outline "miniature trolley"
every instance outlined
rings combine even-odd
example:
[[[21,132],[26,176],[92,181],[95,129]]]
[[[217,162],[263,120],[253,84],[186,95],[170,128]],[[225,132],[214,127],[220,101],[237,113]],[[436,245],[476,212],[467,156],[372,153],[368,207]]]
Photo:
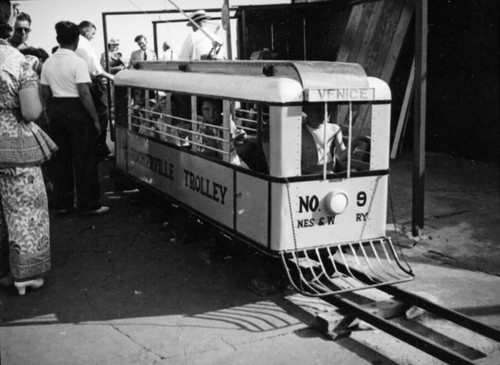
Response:
[[[317,296],[412,280],[411,269],[402,265],[386,232],[389,162],[391,92],[387,84],[381,80],[367,76],[358,64],[327,62],[247,61],[198,61],[194,62],[141,62],[133,69],[119,72],[115,79],[115,126],[116,166],[119,171],[145,184],[228,234],[268,254],[281,257],[292,284],[303,293]],[[311,128],[314,115],[312,108],[320,109],[320,120]]]

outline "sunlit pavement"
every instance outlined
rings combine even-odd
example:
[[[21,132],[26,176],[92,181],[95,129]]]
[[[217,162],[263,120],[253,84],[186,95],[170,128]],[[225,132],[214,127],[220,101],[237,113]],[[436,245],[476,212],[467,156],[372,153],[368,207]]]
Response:
[[[239,245],[209,264],[202,254],[205,247],[228,243],[213,230],[151,195],[135,190],[116,192],[109,171],[110,161],[101,164],[104,204],[112,207],[108,216],[82,217],[76,212],[64,217],[51,215],[52,269],[44,286],[21,297],[12,289],[0,288],[0,359],[2,365],[19,364],[312,364],[437,364],[441,363],[375,329],[356,331],[348,338],[332,341],[318,331],[301,311],[283,297],[291,292],[260,295],[247,289],[252,277],[266,275],[264,259]],[[389,215],[391,234],[403,246],[402,250],[417,277],[403,287],[492,325],[500,327],[500,299],[498,269],[500,261],[497,238],[500,230],[497,165],[450,159],[440,155],[429,157],[426,179],[426,226],[418,239],[406,234],[411,228],[411,160],[404,158],[391,162],[391,193],[394,209]],[[491,344],[477,340],[477,345],[486,352],[495,350]],[[307,302],[312,311],[324,311],[329,309]]]

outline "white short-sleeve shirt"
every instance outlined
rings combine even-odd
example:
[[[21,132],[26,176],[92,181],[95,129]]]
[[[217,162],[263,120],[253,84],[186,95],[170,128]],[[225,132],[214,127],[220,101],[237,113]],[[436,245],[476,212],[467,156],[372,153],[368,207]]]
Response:
[[[322,124],[315,129],[306,124],[306,128],[308,129],[312,136],[317,148],[318,164],[324,164],[325,148],[326,150],[327,163],[333,161],[333,157],[331,153],[332,143],[334,143],[334,139],[336,134],[340,131],[340,127],[336,124],[326,123],[326,147],[324,142],[325,132],[324,125]]]
[[[49,86],[54,97],[79,97],[77,86],[80,83],[90,83],[91,81],[87,66],[84,60],[79,57],[76,53],[68,49],[60,48],[46,60],[42,68],[41,79],[41,84]]]
[[[86,63],[88,68],[88,72],[93,76],[103,75],[104,71],[100,63],[100,61],[90,43],[88,39],[81,35],[79,37],[79,41],[77,50],[75,51],[77,55],[83,59]]]
[[[213,43],[209,37],[200,30],[189,34],[184,42],[181,52],[179,55],[179,60],[199,60],[203,56],[208,55],[211,51],[213,47]],[[202,29],[214,39],[220,43],[222,43],[217,35],[207,28]]]

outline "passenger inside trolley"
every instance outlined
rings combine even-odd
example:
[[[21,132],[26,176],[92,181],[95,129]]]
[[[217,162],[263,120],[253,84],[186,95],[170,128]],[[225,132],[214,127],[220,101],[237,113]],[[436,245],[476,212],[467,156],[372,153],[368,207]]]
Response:
[[[245,162],[239,156],[234,145],[235,141],[244,139],[246,134],[243,129],[238,129],[232,118],[230,118],[229,132],[223,125],[222,110],[222,100],[218,99],[205,98],[201,98],[198,103],[199,107],[200,121],[198,124],[197,132],[193,136],[193,150],[213,158],[222,159],[222,154],[224,150],[223,143],[228,142],[224,137],[224,131],[228,131],[230,136],[229,141],[229,161],[231,164],[248,168]]]
[[[346,170],[346,147],[343,141],[342,132],[340,126],[330,122],[330,116],[326,105],[322,103],[312,103],[304,105],[303,110],[302,143],[301,169],[303,174],[308,174],[321,173],[326,158],[326,167],[328,172],[337,172]],[[326,117],[326,123],[323,122]]]
[[[185,100],[186,98],[180,95],[168,93],[160,97],[159,101],[153,108],[153,116],[155,133],[155,137],[165,142],[171,143],[178,146],[186,147],[190,147],[189,138],[191,124],[186,118],[189,116],[190,112],[187,107],[187,102],[190,100]]]
[[[194,96],[153,89],[131,88],[129,96],[131,114],[130,129],[143,136],[163,142],[190,149],[196,153],[265,174],[269,173],[270,155],[269,130],[272,123],[268,105],[260,103],[252,103]],[[306,175],[320,174],[324,171],[331,173],[346,172],[349,166],[350,171],[370,170],[370,158],[371,104],[342,104],[315,102],[303,104],[303,118],[301,136],[301,174]],[[347,155],[350,142],[351,158],[348,163]],[[196,113],[190,109],[196,105]]]

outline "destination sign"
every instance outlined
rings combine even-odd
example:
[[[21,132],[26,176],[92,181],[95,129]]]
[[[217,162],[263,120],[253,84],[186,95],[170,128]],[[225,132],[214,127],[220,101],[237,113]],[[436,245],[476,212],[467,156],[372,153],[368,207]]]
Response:
[[[310,102],[329,101],[367,101],[374,100],[375,96],[375,88],[341,88],[339,89],[309,89],[305,90],[305,99]]]

